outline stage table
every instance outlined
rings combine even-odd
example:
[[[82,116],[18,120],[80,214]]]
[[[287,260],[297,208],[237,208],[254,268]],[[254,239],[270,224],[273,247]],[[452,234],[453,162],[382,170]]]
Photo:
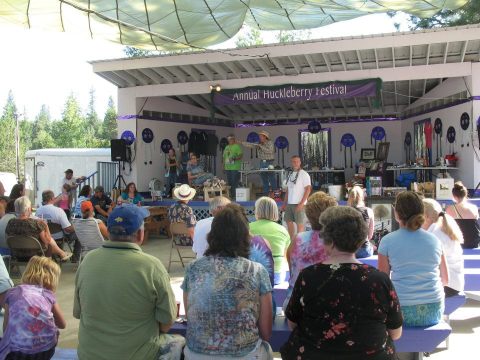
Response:
[[[246,187],[248,187],[248,176],[253,174],[270,173],[275,173],[277,177],[277,183],[278,187],[281,187],[281,183],[282,185],[285,178],[285,176],[286,170],[282,169],[275,169],[271,170],[267,169],[257,169],[253,170],[240,170],[240,183],[242,184]]]

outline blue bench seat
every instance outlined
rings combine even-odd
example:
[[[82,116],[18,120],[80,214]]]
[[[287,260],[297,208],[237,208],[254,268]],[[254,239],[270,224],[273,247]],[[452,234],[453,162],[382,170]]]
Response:
[[[431,352],[451,334],[451,328],[446,322],[442,322],[436,325],[428,327],[408,327],[403,329],[402,337],[399,340],[395,341],[397,352],[414,352],[416,353]],[[290,335],[290,331],[285,317],[278,317],[274,320],[272,335],[270,342],[273,351],[278,352],[280,348],[288,339]],[[186,335],[187,324],[175,323],[170,332],[175,334]]]

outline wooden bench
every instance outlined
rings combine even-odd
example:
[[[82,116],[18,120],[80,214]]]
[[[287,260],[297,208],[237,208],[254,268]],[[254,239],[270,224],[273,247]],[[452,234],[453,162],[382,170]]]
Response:
[[[442,322],[436,325],[427,327],[408,327],[403,329],[402,337],[395,342],[397,352],[403,352],[416,353],[417,359],[421,359],[424,352],[431,352],[451,334],[451,328],[446,322]],[[286,321],[285,317],[277,317],[273,323],[272,336],[270,340],[270,344],[274,352],[278,352],[280,348],[288,339],[291,332]],[[169,333],[178,334],[186,336],[187,324],[181,323],[175,323]]]

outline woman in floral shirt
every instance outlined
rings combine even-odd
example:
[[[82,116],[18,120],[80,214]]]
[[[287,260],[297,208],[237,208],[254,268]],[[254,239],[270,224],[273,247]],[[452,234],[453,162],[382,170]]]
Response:
[[[290,245],[287,251],[287,256],[289,261],[290,273],[289,285],[286,298],[283,307],[285,309],[288,303],[294,286],[300,271],[309,266],[324,261],[327,256],[324,247],[323,240],[319,234],[321,227],[319,223],[319,217],[327,208],[337,205],[337,201],[331,196],[321,191],[317,191],[308,198],[305,208],[305,212],[311,226],[312,230],[298,233],[294,240]]]
[[[271,347],[267,342],[270,337],[272,329],[272,288],[267,271],[261,264],[248,260],[250,249],[250,237],[248,223],[239,204],[229,204],[216,215],[207,238],[209,246],[204,256],[188,265],[182,287],[184,294],[184,304],[188,321],[186,338],[185,359],[210,359],[232,357],[239,359],[272,359]]]
[[[320,217],[321,231],[328,257],[324,262],[308,267],[301,272],[295,284],[291,298],[286,310],[289,325],[293,330],[287,343],[282,346],[281,351],[282,359],[363,360],[392,360],[396,358],[393,341],[401,336],[402,324],[402,316],[398,299],[392,283],[387,275],[368,265],[361,264],[355,257],[355,253],[367,237],[367,228],[362,216],[356,209],[337,205],[326,210]]]

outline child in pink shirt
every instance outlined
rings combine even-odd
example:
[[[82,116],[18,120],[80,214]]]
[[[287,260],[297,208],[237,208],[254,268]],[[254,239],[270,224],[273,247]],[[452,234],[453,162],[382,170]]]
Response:
[[[16,359],[35,355],[42,359],[49,359],[53,357],[58,339],[58,328],[63,329],[67,326],[65,320],[54,293],[57,287],[61,271],[59,265],[47,257],[33,256],[28,263],[22,278],[22,284],[8,290],[5,300],[4,335],[0,342],[0,360],[6,359],[9,354]]]

